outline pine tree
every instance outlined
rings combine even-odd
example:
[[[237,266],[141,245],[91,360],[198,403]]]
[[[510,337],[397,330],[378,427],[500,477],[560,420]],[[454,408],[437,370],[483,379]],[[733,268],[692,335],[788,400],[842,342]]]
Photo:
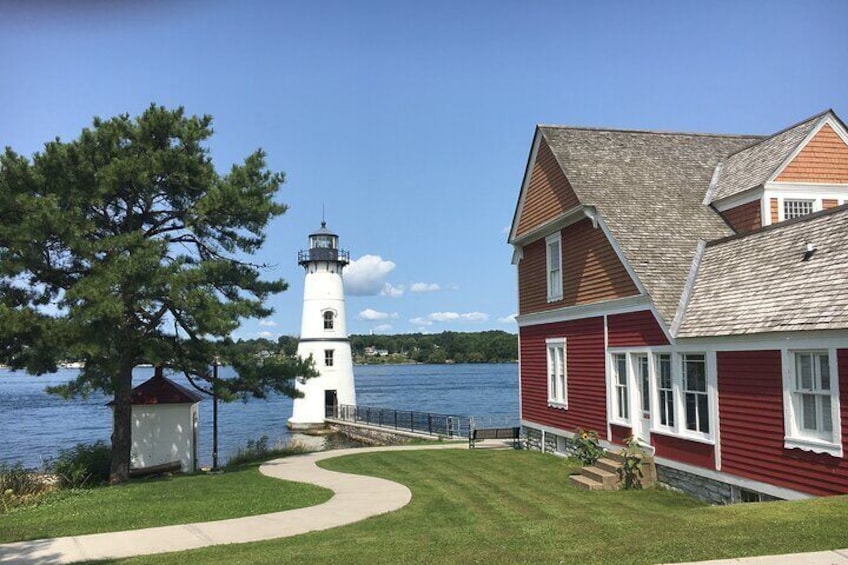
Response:
[[[127,481],[130,456],[132,370],[142,362],[174,368],[196,378],[210,378],[208,368],[216,356],[234,365],[239,377],[213,384],[221,396],[252,395],[261,397],[272,391],[295,396],[294,375],[313,375],[310,362],[240,356],[227,347],[228,337],[242,319],[267,317],[273,312],[263,304],[270,295],[286,290],[284,280],[262,280],[262,266],[244,261],[263,245],[267,223],[287,210],[274,199],[285,175],[267,170],[264,153],[259,149],[223,175],[216,172],[205,143],[212,134],[211,116],[186,116],[183,108],[171,110],[153,104],[136,119],[125,114],[108,120],[97,119],[73,141],[52,140],[29,160],[7,147],[0,159],[0,359],[14,368],[37,374],[54,371],[62,359],[82,360],[85,365],[76,379],[51,391],[68,396],[85,395],[97,389],[114,395],[111,483]]]

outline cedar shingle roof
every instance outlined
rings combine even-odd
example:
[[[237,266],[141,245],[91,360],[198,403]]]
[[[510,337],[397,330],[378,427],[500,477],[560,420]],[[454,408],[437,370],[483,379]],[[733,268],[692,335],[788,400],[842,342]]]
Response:
[[[763,185],[815,127],[828,110],[760,141],[729,156],[723,161],[711,201],[715,201]]]
[[[677,337],[735,335],[768,332],[843,329],[848,328],[848,204],[836,208],[765,228],[753,233],[707,244],[696,280]],[[816,250],[807,261],[803,260],[807,243],[813,244]]]
[[[582,204],[596,208],[667,325],[671,325],[682,294],[699,239],[715,239],[733,235],[732,231],[715,211],[702,203],[718,162],[727,156],[759,140],[759,136],[732,136],[540,126],[540,130]]]

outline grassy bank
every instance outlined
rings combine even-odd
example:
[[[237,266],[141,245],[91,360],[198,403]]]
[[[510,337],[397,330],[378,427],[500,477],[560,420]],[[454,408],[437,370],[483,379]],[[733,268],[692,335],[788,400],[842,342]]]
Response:
[[[178,476],[168,479],[139,480],[117,487],[61,491],[50,494],[39,506],[19,509],[0,516],[0,543],[23,540],[85,534],[231,518],[273,512],[319,504],[331,498],[331,491],[315,486],[282,481],[260,475],[257,464],[217,475]]]
[[[201,550],[119,561],[132,564],[233,563],[561,563],[653,563],[829,549],[848,547],[848,531],[843,527],[848,510],[848,497],[710,508],[677,493],[658,490],[598,493],[577,490],[567,486],[567,475],[577,467],[561,459],[529,452],[451,450],[364,454],[325,461],[322,466],[335,470],[386,477],[408,485],[413,493],[413,502],[402,510],[344,527],[271,542],[212,547]]]

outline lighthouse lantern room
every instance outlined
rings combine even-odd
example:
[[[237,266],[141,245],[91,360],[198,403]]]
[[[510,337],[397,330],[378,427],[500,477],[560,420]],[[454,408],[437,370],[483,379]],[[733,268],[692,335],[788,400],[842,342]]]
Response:
[[[305,270],[305,276],[301,331],[297,354],[305,359],[311,355],[320,376],[309,379],[297,379],[296,388],[303,393],[303,397],[294,399],[291,419],[287,422],[290,429],[306,431],[324,428],[325,417],[331,417],[340,404],[351,405],[356,404],[352,357],[346,324],[342,270],[349,262],[349,253],[339,248],[337,235],[325,227],[327,222],[322,222],[321,228],[309,235],[309,249],[299,251],[298,262]]]

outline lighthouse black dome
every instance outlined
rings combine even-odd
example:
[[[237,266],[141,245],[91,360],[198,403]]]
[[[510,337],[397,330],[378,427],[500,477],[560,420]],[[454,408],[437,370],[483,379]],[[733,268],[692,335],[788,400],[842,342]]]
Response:
[[[326,227],[326,222],[322,221],[320,228],[309,235],[309,249],[305,251],[301,250],[298,255],[298,263],[305,267],[312,262],[333,262],[338,263],[342,266],[349,264],[349,252],[339,249],[338,242],[338,235]]]

